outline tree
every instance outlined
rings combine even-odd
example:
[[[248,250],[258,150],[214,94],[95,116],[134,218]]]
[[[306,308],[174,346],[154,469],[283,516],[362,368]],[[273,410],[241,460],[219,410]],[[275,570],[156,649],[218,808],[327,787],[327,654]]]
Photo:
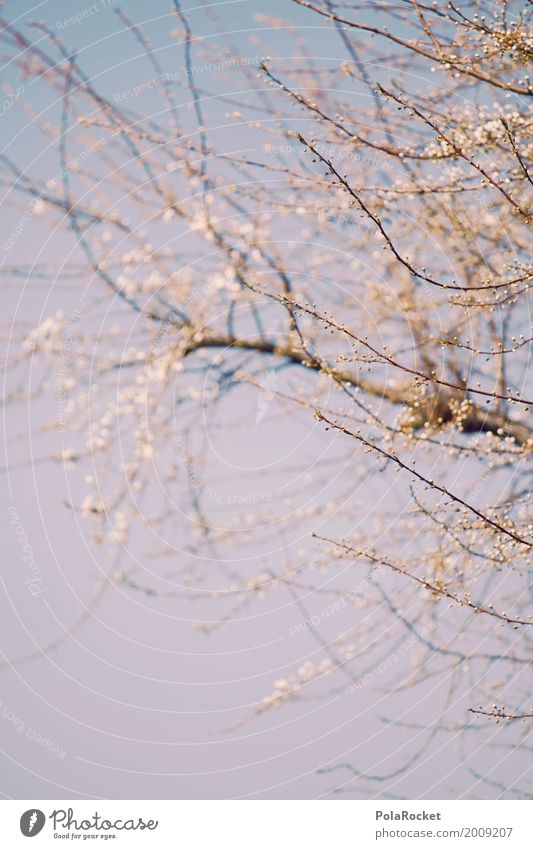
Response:
[[[529,311],[532,174],[529,5],[465,3],[337,4],[293,0],[307,26],[322,26],[337,38],[336,58],[318,62],[301,37],[292,58],[271,58],[261,43],[261,57],[240,57],[230,35],[221,34],[216,44],[195,36],[192,23],[176,0],[173,36],[184,57],[180,72],[166,72],[143,31],[120,7],[115,12],[151,67],[151,75],[135,87],[110,96],[50,27],[35,23],[32,32],[3,21],[3,45],[20,75],[21,104],[30,80],[48,89],[57,122],[25,106],[57,168],[21,170],[11,149],[3,153],[5,201],[17,209],[14,228],[4,243],[4,277],[75,281],[75,301],[29,330],[24,323],[15,331],[19,345],[9,358],[10,401],[26,399],[28,369],[41,375],[31,392],[43,393],[54,367],[59,450],[51,455],[88,479],[86,495],[68,506],[93,522],[95,544],[110,546],[117,568],[114,580],[135,593],[216,598],[224,609],[207,633],[281,586],[300,613],[293,630],[311,632],[324,654],[278,682],[251,714],[340,689],[355,697],[361,688],[416,689],[441,676],[448,706],[460,704],[460,730],[491,735],[493,719],[510,725],[511,746],[519,746],[528,729],[527,663],[532,619],[529,584],[532,527],[528,499],[532,436],[527,384],[531,336]],[[59,268],[47,259],[46,242],[31,269],[14,257],[36,215],[44,227],[70,234],[70,250]],[[359,612],[351,629],[325,639],[321,630],[340,608]],[[397,772],[407,771],[443,727],[439,714]],[[150,575],[127,562],[141,555],[145,538],[152,545]],[[135,110],[140,91],[151,91],[149,115]],[[253,471],[238,459],[249,447],[258,459]],[[364,777],[382,782],[397,773],[380,770]],[[502,787],[504,794],[527,793],[523,787]],[[282,25],[265,17],[265,32]],[[357,764],[343,766],[359,780]],[[258,429],[270,423],[264,444]],[[498,785],[487,778],[483,793]]]

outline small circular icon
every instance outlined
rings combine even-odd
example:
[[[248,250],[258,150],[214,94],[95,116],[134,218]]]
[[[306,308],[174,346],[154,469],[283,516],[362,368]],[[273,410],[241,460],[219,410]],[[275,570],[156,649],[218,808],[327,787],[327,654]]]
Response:
[[[43,828],[45,824],[46,818],[44,813],[37,809],[30,809],[23,813],[20,819],[20,828],[23,835],[27,837],[32,837],[38,834]]]

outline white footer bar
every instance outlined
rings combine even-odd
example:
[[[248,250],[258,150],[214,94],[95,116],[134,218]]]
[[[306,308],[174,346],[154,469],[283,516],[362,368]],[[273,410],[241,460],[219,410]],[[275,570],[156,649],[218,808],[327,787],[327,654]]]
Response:
[[[77,844],[94,846],[197,847],[208,849],[270,849],[292,847],[311,849],[366,849],[370,847],[404,847],[425,849],[451,847],[494,847],[498,849],[529,849],[533,848],[532,803],[528,801],[411,801],[401,802],[349,801],[164,801],[144,800],[64,801],[0,801],[0,845],[7,847],[26,846],[45,847]],[[35,845],[27,840],[34,837]]]

